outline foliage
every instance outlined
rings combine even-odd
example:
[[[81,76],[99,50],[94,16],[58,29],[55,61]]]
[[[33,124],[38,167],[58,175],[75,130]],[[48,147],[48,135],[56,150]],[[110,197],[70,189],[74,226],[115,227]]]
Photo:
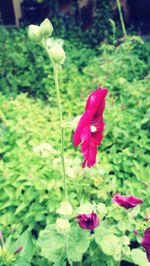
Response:
[[[4,244],[4,246],[0,248],[0,265],[3,266],[5,265],[10,266],[30,266],[31,264],[31,260],[34,253],[32,238],[31,233],[27,230],[21,235],[20,235],[18,239],[14,242],[13,241],[13,235],[11,234],[8,238]]]
[[[140,249],[130,251],[128,242],[136,239],[132,232],[136,227],[141,233],[148,224],[145,220],[149,214],[149,198],[150,182],[147,177],[149,172],[148,141],[147,133],[148,127],[148,89],[150,84],[149,67],[149,51],[150,47],[147,42],[143,43],[140,38],[128,38],[125,42],[110,44],[104,43],[94,51],[82,44],[65,41],[65,48],[68,52],[66,62],[61,73],[60,81],[61,85],[62,101],[64,105],[64,124],[82,113],[88,93],[99,85],[108,87],[109,93],[105,114],[105,136],[98,154],[98,163],[90,172],[87,168],[83,173],[81,166],[80,153],[73,150],[70,140],[71,136],[71,128],[65,128],[65,148],[67,171],[67,175],[69,179],[69,199],[73,207],[74,212],[71,218],[67,218],[71,225],[69,234],[72,250],[66,256],[66,241],[56,229],[55,227],[58,214],[54,214],[59,207],[63,199],[60,160],[54,150],[58,150],[60,136],[59,132],[58,111],[51,68],[44,53],[27,40],[23,30],[19,32],[15,31],[9,32],[1,29],[2,36],[1,43],[5,49],[0,49],[1,63],[1,85],[0,104],[1,108],[0,117],[0,138],[1,142],[0,153],[0,171],[1,175],[0,186],[3,191],[1,198],[0,209],[1,213],[0,226],[7,236],[15,228],[14,239],[27,228],[31,231],[34,239],[41,233],[37,244],[35,240],[36,252],[32,261],[33,265],[42,266],[49,265],[48,259],[56,265],[62,265],[58,257],[78,262],[83,256],[83,265],[95,265],[98,260],[103,266],[106,261],[115,266],[120,259],[132,261],[140,266],[146,266],[145,253]],[[92,209],[96,208],[101,220],[100,226],[96,229],[94,234],[89,236],[87,232],[80,229],[74,219],[78,206],[80,211],[85,210],[85,202],[88,213],[89,207],[88,202],[92,202]],[[111,203],[111,196],[116,192],[128,195],[133,194],[144,200],[144,205],[129,212]],[[81,246],[74,235],[80,235]],[[43,256],[47,259],[39,257],[39,245]],[[55,242],[51,242],[47,235],[52,236]],[[137,254],[142,259],[137,262]],[[30,97],[36,95],[36,99]],[[80,206],[77,205],[80,198]],[[126,234],[126,238],[122,237]]]
[[[118,88],[118,84],[114,84],[116,78],[125,78],[130,81],[137,78],[142,78],[146,75],[149,68],[149,57],[150,47],[148,42],[143,43],[135,39],[126,42],[116,46],[104,44],[96,50],[91,49],[84,45],[72,39],[71,41],[65,40],[64,45],[66,53],[66,60],[64,68],[62,72],[62,78],[61,87],[63,92],[70,95],[71,93],[78,96],[80,92],[78,88],[82,88],[84,83],[84,87],[92,88],[101,84],[109,85],[113,84],[114,89]],[[0,54],[1,59],[0,63],[1,75],[0,79],[2,92],[9,95],[16,96],[18,92],[26,92],[30,95],[39,97],[43,99],[47,99],[49,94],[53,92],[49,89],[54,87],[52,69],[47,59],[46,53],[39,47],[37,47],[28,40],[27,35],[27,31],[21,30],[19,32],[13,30],[7,31],[1,27]],[[122,68],[122,72],[120,77],[120,65]],[[99,57],[100,53],[103,55]]]

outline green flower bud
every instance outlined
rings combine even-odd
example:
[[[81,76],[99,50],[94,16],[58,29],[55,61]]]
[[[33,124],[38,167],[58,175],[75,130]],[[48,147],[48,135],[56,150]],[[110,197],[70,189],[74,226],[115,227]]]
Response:
[[[41,39],[41,30],[39,26],[35,25],[30,25],[29,28],[28,34],[30,39],[35,42],[39,42]]]
[[[54,63],[63,64],[65,59],[65,53],[62,47],[57,44],[57,45],[54,46],[49,49],[50,54],[54,62]]]
[[[53,27],[50,21],[46,18],[40,25],[41,33],[43,37],[48,37],[52,34],[53,30]]]

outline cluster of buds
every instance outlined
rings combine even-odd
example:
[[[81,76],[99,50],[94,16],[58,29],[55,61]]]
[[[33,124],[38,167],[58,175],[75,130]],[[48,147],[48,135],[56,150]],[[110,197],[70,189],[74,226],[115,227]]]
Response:
[[[63,49],[59,43],[55,42],[53,42],[53,45],[49,47],[48,43],[50,39],[48,38],[52,35],[53,29],[53,27],[50,21],[46,18],[40,25],[41,26],[34,25],[30,25],[28,35],[29,33],[29,38],[34,42],[43,46],[46,50],[49,56],[53,63],[58,64],[63,64],[65,59],[65,53]]]

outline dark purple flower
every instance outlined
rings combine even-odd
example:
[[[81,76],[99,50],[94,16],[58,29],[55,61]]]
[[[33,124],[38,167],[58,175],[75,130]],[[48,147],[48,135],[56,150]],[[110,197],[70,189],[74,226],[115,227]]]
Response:
[[[142,246],[146,251],[147,258],[150,263],[150,228],[147,228],[144,233],[144,237],[141,244],[142,244]]]
[[[89,230],[93,230],[99,225],[100,221],[98,216],[94,212],[90,214],[81,214],[77,216],[77,220],[81,228]]]
[[[127,209],[136,207],[138,204],[142,204],[143,202],[144,201],[140,199],[135,197],[136,196],[131,196],[127,197],[119,194],[118,193],[113,197],[112,201],[115,203],[116,203],[121,206]]]

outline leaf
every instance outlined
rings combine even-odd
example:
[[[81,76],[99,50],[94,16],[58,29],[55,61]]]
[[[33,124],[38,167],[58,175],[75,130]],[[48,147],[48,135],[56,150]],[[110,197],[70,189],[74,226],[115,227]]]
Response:
[[[16,210],[14,215],[16,215],[20,212],[27,207],[27,206],[26,202],[21,202],[23,203],[20,203]]]
[[[89,231],[88,231],[81,229],[78,225],[73,227],[72,228],[69,234],[68,239],[68,256],[70,260],[77,262],[82,260],[83,253],[84,254],[87,250],[89,246],[90,242],[90,240]]]
[[[109,234],[113,234],[114,230],[113,226],[111,226],[111,227],[107,225],[103,220],[100,224],[100,226],[95,229],[95,235],[94,233],[95,237],[95,240],[98,245],[100,245],[103,238]]]
[[[31,262],[30,264],[25,257],[23,257],[19,256],[16,260],[15,262],[15,266],[31,266]]]
[[[72,128],[73,132],[75,130],[78,124],[81,117],[79,114],[78,116],[77,116],[71,121],[64,122],[61,126],[65,128]]]
[[[131,255],[134,263],[140,266],[148,266],[150,265],[147,259],[146,255],[145,251],[144,253],[141,249],[134,249],[131,251]]]
[[[83,205],[82,203],[76,211],[77,214],[89,214],[93,212],[94,210],[94,206],[90,203],[83,203]]]
[[[24,248],[18,253],[19,257],[23,257],[26,258],[27,261],[30,262],[34,253],[34,251],[32,239],[31,233],[28,230],[24,232],[13,245],[11,249],[11,253],[14,253],[17,249],[18,248],[22,246]]]
[[[48,259],[51,262],[55,263],[61,260],[61,261],[65,260],[66,256],[69,260],[74,261],[81,261],[84,253],[88,249],[90,241],[89,234],[90,233],[82,229],[77,225],[71,228],[67,236],[62,238],[62,234],[59,234],[55,229],[55,225],[48,225],[41,233],[40,231],[40,236],[38,242],[38,244],[41,248],[41,255]]]
[[[39,153],[44,157],[48,157],[49,154],[57,154],[58,156],[59,152],[54,149],[51,145],[52,144],[47,143],[43,143],[39,145],[34,147],[33,149],[34,153]]]
[[[55,224],[47,226],[42,232],[41,230],[40,235],[38,240],[38,244],[41,248],[41,255],[48,259],[51,262],[56,262],[60,260],[61,257],[63,259],[65,256],[65,251],[64,249],[65,245],[65,241],[61,234],[57,233],[55,229]]]
[[[61,215],[67,216],[71,216],[71,215],[73,211],[72,207],[70,203],[71,202],[65,201],[61,202],[61,203],[60,207],[56,210],[56,214],[57,213]]]
[[[121,247],[122,247],[121,243],[121,239],[118,237],[112,234],[113,235],[108,235],[104,236],[101,242],[100,241],[100,246],[102,250],[106,255],[113,256],[115,260],[119,260],[120,259],[121,251]]]
[[[105,204],[101,203],[100,202],[97,206],[97,210],[99,214],[101,219],[103,219],[103,218],[107,213],[108,212]]]

